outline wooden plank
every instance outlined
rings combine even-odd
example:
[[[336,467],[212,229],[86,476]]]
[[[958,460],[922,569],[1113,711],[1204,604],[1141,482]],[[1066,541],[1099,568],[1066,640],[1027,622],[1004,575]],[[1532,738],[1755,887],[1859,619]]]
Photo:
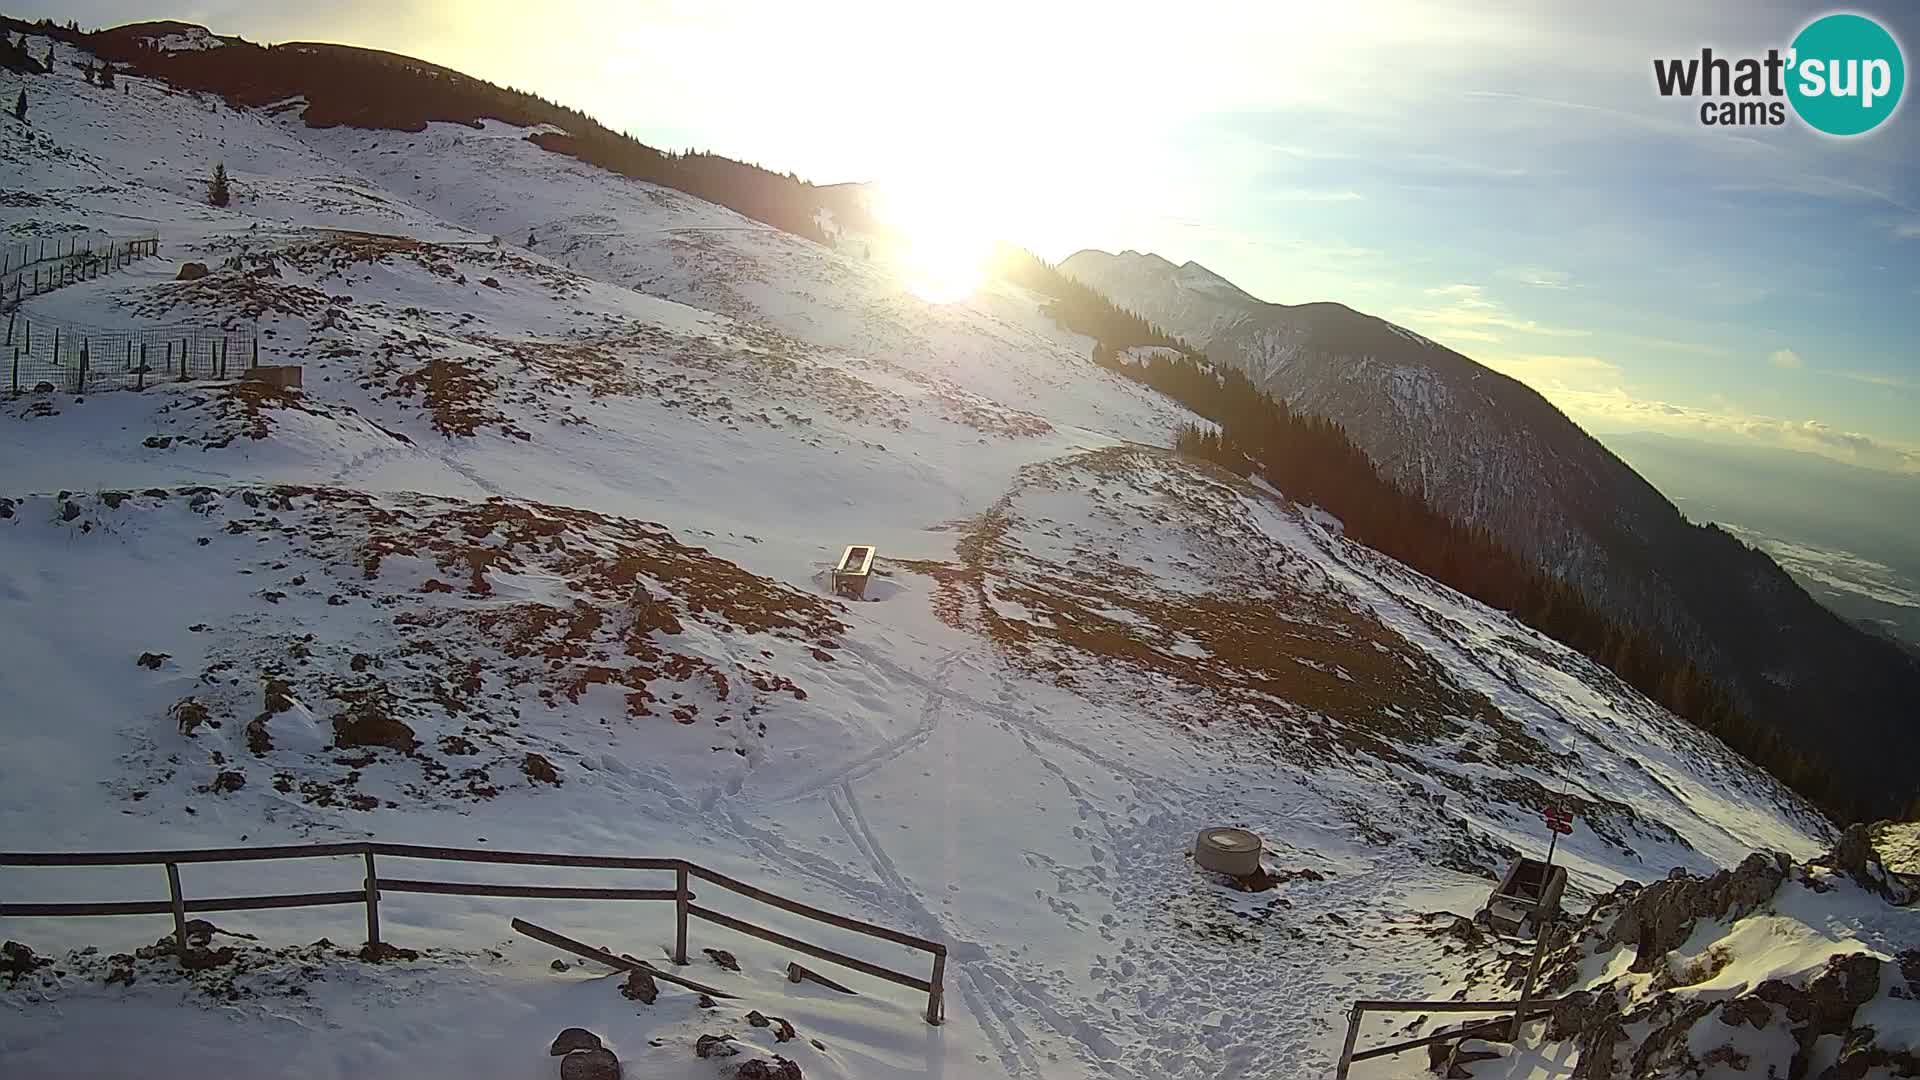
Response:
[[[757,901],[818,921],[938,955],[947,953],[944,944],[831,912],[779,896],[695,864],[688,866],[694,875]]]
[[[564,886],[546,886],[430,881],[384,877],[378,883],[380,889],[386,891],[451,895],[529,898],[587,899],[671,901],[677,898],[677,890]]]
[[[944,1022],[944,975],[946,956],[943,952],[934,956],[931,976],[928,1009],[926,1017],[928,1023],[937,1026]]]
[[[367,929],[367,944],[371,947],[377,947],[380,942],[378,915],[379,881],[373,852],[369,849],[364,855],[366,875],[364,880]]]
[[[369,845],[376,854],[398,857],[435,860],[520,865],[540,865],[644,870],[675,870],[685,861],[678,859],[580,855],[459,848],[376,842]]]
[[[1464,1012],[1511,1011],[1520,1004],[1516,1001],[1393,1001],[1359,1000],[1352,1007],[1366,1011],[1387,1012]],[[1529,1004],[1533,1007],[1549,1007],[1558,1003],[1554,1000],[1538,1000]]]
[[[177,865],[170,862],[165,864],[170,894],[170,906],[175,926],[176,950],[184,961],[189,951],[183,892]]]
[[[930,992],[931,986],[928,981],[910,976],[831,950],[810,944],[698,905],[689,905],[689,914],[757,938],[795,950],[820,959],[925,993]]]
[[[348,891],[182,900],[179,914],[332,905],[365,902],[364,891]],[[70,917],[169,914],[176,910],[170,900],[94,903],[89,902],[23,903],[0,903],[0,917]]]
[[[517,932],[553,946],[619,970],[643,970],[654,978],[718,998],[736,999],[737,995],[663,971],[646,962],[625,959],[517,918],[511,921],[512,928]]]
[[[186,912],[209,912],[255,910],[365,903],[365,893],[360,890],[269,895],[185,901]]]
[[[167,914],[173,910],[170,900],[138,902],[106,902],[98,903],[82,902],[60,903],[0,903],[0,917],[62,917]]]
[[[1489,1041],[1508,1041],[1501,1033],[1505,1032],[1511,1022],[1508,1017],[1500,1017],[1493,1020],[1460,1029],[1370,1049],[1352,1054],[1350,1060],[1355,1063],[1379,1057],[1394,1055],[1436,1043],[1473,1038]],[[1528,1014],[1522,1022],[1530,1022],[1551,1016],[1550,1010]]]
[[[51,853],[33,852],[0,852],[0,866],[71,866],[150,865],[329,857],[363,854],[369,847],[363,842],[323,844],[147,851]]]

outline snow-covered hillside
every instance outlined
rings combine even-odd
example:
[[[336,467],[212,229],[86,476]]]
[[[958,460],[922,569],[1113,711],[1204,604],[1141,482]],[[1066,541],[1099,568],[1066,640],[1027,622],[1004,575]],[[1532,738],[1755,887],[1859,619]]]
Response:
[[[353,907],[216,915],[233,962],[188,976],[148,947],[169,919],[0,920],[50,965],[13,955],[0,999],[0,1071],[20,1075],[549,1076],[553,1033],[579,1024],[609,1040],[633,1076],[730,1076],[693,1052],[699,1035],[728,1034],[817,1078],[1307,1076],[1330,1069],[1349,999],[1450,995],[1467,975],[1432,912],[1470,913],[1511,855],[1540,846],[1539,809],[1559,799],[1581,815],[1562,853],[1581,899],[1682,867],[1706,875],[1765,847],[1805,859],[1830,841],[1828,824],[1766,777],[1569,649],[1343,538],[1330,516],[1163,448],[1190,413],[1089,360],[1091,343],[1053,326],[1031,294],[999,282],[954,305],[918,300],[884,259],[849,258],[706,203],[543,151],[509,125],[435,125],[421,133],[304,128],[297,104],[247,113],[124,75],[125,93],[88,86],[70,67],[30,82],[30,124],[0,119],[0,220],[9,237],[159,231],[162,256],[25,302],[18,314],[47,328],[209,324],[258,331],[265,361],[303,365],[304,392],[240,383],[159,383],[141,391],[29,396],[0,404],[0,653],[0,827],[11,850],[138,849],[363,838],[503,849],[684,857],[797,899],[948,943],[947,1024],[929,1028],[918,995],[844,972],[857,997],[784,980],[785,950],[700,923],[692,945],[738,953],[738,974],[699,960],[689,974],[743,995],[708,1011],[670,987],[650,1006],[623,998],[613,978],[509,932],[514,915],[649,958],[672,934],[671,906],[393,894],[381,902],[384,937],[421,955],[376,967],[317,939],[361,941]],[[156,898],[158,870],[0,870],[0,901]],[[357,862],[187,867],[189,896],[358,887]],[[1186,853],[1198,828],[1226,822],[1261,832],[1276,889],[1245,893],[1194,869]],[[879,573],[862,602],[831,596],[826,569],[850,542],[877,546]],[[885,964],[907,963],[881,946],[766,909],[740,913]],[[443,866],[428,877],[621,884],[605,874]],[[202,180],[221,161],[234,179],[232,207],[207,207]],[[798,1038],[744,1019],[748,1008],[791,1020]],[[200,280],[173,280],[187,259],[216,267]],[[1415,1073],[1411,1057],[1366,1075]]]
[[[1838,778],[1845,797],[1875,816],[1905,809],[1913,779],[1902,754],[1884,751],[1911,746],[1910,701],[1920,693],[1920,663],[1899,648],[1833,615],[1766,555],[1720,529],[1689,522],[1672,502],[1536,391],[1414,331],[1336,303],[1277,304],[1258,301],[1196,262],[1178,266],[1151,254],[1087,250],[1065,259],[1060,269],[1205,353],[1215,363],[1242,371],[1257,386],[1303,413],[1331,418],[1390,477],[1451,518],[1483,527],[1501,545],[1575,588],[1608,616],[1710,674],[1751,718],[1776,730],[1796,753]]]

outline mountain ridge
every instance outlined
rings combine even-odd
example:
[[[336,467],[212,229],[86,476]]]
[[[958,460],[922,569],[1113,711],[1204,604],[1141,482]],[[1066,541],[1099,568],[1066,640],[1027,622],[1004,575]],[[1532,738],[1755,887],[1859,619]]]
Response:
[[[1387,473],[1457,520],[1485,526],[1503,543],[1660,639],[1732,686],[1744,707],[1840,774],[1872,787],[1879,812],[1901,810],[1913,796],[1913,777],[1887,762],[1878,747],[1912,744],[1898,702],[1920,692],[1920,669],[1906,652],[1856,627],[1818,603],[1766,556],[1712,526],[1695,525],[1631,466],[1525,384],[1392,322],[1331,302],[1288,306],[1186,285],[1195,276],[1161,258],[1085,250],[1062,262],[1061,269],[1222,363],[1238,369],[1293,408],[1338,422]],[[1823,717],[1832,715],[1855,735],[1836,744]]]

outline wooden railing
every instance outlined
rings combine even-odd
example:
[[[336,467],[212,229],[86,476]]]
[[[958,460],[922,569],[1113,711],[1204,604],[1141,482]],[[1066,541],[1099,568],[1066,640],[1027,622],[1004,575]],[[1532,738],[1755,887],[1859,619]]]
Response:
[[[1556,1000],[1508,1001],[1393,1001],[1364,999],[1356,1001],[1350,1009],[1342,1053],[1336,1068],[1336,1080],[1347,1080],[1351,1064],[1379,1057],[1394,1055],[1433,1044],[1469,1038],[1502,1041],[1517,1040],[1520,1024],[1549,1017]],[[1360,1023],[1366,1012],[1437,1012],[1480,1013],[1512,1011],[1513,1015],[1401,1042],[1356,1051]]]
[[[674,902],[676,911],[675,964],[686,964],[689,919],[696,918],[928,995],[926,1022],[939,1025],[943,1020],[946,945],[785,898],[683,859],[579,855],[442,847],[371,841],[162,851],[45,853],[23,852],[0,853],[0,867],[56,867],[158,865],[167,870],[168,900],[114,902],[0,903],[0,918],[173,914],[177,948],[187,953],[186,914],[364,903],[369,946],[380,944],[379,903],[381,892],[408,892],[440,895]],[[184,896],[178,871],[179,865],[353,856],[363,858],[366,871],[360,889],[197,899]],[[689,880],[697,878],[752,900],[818,922],[931,954],[931,977],[924,979],[818,946],[695,903]],[[660,871],[674,873],[673,888],[622,888],[455,882],[380,877],[375,856],[475,863]]]

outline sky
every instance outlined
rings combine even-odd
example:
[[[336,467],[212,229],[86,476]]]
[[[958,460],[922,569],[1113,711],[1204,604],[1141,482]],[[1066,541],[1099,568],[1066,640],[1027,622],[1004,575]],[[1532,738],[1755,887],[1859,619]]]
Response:
[[[15,15],[76,18],[89,28],[146,18],[175,17],[257,41],[328,40],[404,52],[572,105],[660,147],[711,149],[822,182],[879,181],[955,222],[1012,240],[1056,261],[1081,248],[1134,249],[1202,263],[1261,298],[1289,304],[1332,299],[1407,326],[1533,385],[1594,433],[1649,430],[1740,445],[1806,450],[1856,465],[1920,473],[1920,106],[1909,102],[1870,135],[1838,140],[1804,127],[1702,127],[1696,101],[1660,97],[1651,72],[1654,58],[1765,54],[1818,15],[1844,9],[1874,16],[1920,61],[1920,5],[1872,0],[1840,7],[1759,0],[1720,3],[1465,3],[1458,0],[1147,4],[1069,0],[802,3],[797,0],[350,0],[346,3],[39,1],[7,6]]]

